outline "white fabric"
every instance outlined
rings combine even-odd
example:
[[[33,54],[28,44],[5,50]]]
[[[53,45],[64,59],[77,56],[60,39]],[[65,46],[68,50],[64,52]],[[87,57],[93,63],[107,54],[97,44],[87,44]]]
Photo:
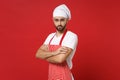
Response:
[[[53,17],[58,16],[63,16],[61,17],[69,18],[69,21],[71,19],[71,15],[70,11],[66,5],[64,4],[58,6],[54,9],[53,13]]]
[[[67,60],[66,60],[68,65],[71,70],[72,68],[72,59],[76,50],[76,47],[78,42],[78,38],[76,34],[70,31],[67,31],[67,32],[63,40],[61,45],[64,46],[68,47],[73,49],[72,53],[68,56]],[[49,43],[49,42],[54,35],[53,41],[52,39],[51,43],[53,45],[59,45],[60,41],[62,37],[62,35],[59,37],[54,36],[55,34],[56,33],[51,33],[46,39],[44,43],[44,44],[48,45]]]

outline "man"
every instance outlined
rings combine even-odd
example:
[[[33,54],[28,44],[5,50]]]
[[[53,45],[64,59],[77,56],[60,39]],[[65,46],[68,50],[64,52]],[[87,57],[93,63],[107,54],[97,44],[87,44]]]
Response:
[[[71,72],[70,71],[71,67],[72,69],[72,59],[74,55],[78,41],[78,38],[76,34],[68,30],[67,30],[66,26],[68,21],[71,19],[71,15],[70,11],[66,5],[65,4],[61,4],[63,5],[60,5],[54,9],[53,14],[53,20],[56,30],[56,32],[54,33],[49,34],[49,35],[43,44],[38,50],[36,54],[36,57],[42,59],[43,59],[49,62],[49,71],[48,80],[74,80],[74,79]]]

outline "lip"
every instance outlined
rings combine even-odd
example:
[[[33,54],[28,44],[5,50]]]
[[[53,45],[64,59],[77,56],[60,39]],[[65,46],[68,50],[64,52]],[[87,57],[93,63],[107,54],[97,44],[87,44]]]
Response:
[[[56,26],[58,27],[62,27],[61,24],[60,26]]]
[[[58,28],[62,28],[62,26],[57,26]]]

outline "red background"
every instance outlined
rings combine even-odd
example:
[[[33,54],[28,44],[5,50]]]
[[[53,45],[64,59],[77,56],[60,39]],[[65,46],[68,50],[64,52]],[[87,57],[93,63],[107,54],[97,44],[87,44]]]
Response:
[[[48,63],[47,62],[42,60],[38,60],[35,58],[35,54],[40,45],[42,44],[49,33],[55,31],[52,20],[52,12],[54,8],[58,5],[62,3],[65,3],[70,9],[72,13],[72,20],[69,22],[67,27],[78,35],[79,39],[79,42],[76,53],[73,60],[74,64],[72,71],[75,77],[75,80],[120,80],[120,25],[120,1],[118,0],[119,1],[112,0],[114,1],[106,0],[1,0],[0,3],[0,80],[47,80]]]

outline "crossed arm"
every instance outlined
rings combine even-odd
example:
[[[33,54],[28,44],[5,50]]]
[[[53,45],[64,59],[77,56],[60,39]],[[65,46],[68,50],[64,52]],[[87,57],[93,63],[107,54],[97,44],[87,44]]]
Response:
[[[72,49],[67,47],[65,47],[63,46],[52,52],[50,52],[48,46],[43,44],[38,50],[36,54],[36,58],[44,59],[45,60],[52,63],[63,63],[71,53],[72,51]]]

